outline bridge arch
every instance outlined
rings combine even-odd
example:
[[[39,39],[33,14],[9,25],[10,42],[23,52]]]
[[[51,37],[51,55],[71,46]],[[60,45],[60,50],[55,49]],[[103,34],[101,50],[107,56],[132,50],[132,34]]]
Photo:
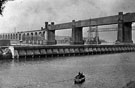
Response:
[[[0,41],[2,39],[2,35],[0,33]]]
[[[38,44],[42,44],[43,42],[43,37],[42,39],[43,35],[43,32],[41,30],[38,34]]]
[[[28,31],[26,34],[26,43],[29,44],[30,38]]]
[[[15,38],[15,33],[13,33],[13,41]]]
[[[13,38],[13,34],[11,32],[11,41]]]
[[[10,34],[8,32],[8,41],[10,38]]]
[[[18,33],[15,34],[15,39],[18,40]]]
[[[30,35],[30,44],[33,44],[33,32],[31,32]]]
[[[4,39],[4,34],[2,34],[2,39]]]
[[[34,44],[38,44],[37,43],[38,32],[34,32],[33,41],[34,39]]]
[[[20,32],[18,33],[19,37],[19,41],[22,42],[22,33]]]
[[[7,41],[7,34],[5,34],[5,38]]]
[[[26,33],[22,33],[22,41],[26,40],[25,39],[25,36],[24,38],[25,34]]]

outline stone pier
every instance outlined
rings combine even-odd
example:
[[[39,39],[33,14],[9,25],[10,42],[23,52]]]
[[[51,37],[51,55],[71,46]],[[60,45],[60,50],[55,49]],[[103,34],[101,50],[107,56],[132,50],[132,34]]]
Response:
[[[56,44],[55,35],[55,30],[53,28],[54,22],[51,22],[51,26],[50,23],[48,26],[48,22],[45,22],[45,29],[47,33],[46,34],[47,41],[46,42],[47,45],[52,45]]]
[[[72,23],[72,37],[71,44],[84,44],[83,38],[83,34],[82,31],[83,27],[75,27],[75,20],[73,20]]]
[[[132,22],[124,22],[124,19],[123,12],[119,12],[119,16],[117,17],[119,17],[118,22],[118,27],[117,40],[116,42],[119,43],[125,43],[125,44],[129,43],[133,43],[132,38]]]

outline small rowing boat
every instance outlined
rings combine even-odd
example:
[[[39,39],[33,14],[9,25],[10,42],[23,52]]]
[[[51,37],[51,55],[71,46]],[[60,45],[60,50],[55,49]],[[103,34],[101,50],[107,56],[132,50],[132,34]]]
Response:
[[[81,84],[85,82],[85,76],[83,75],[84,74],[79,72],[77,76],[76,76],[74,80],[74,84]]]

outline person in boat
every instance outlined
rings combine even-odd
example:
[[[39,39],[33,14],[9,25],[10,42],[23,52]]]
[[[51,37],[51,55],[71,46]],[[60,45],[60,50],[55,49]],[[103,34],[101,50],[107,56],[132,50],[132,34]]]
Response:
[[[75,77],[74,82],[76,84],[83,84],[81,83],[85,82],[85,76],[83,75],[84,74],[79,72],[77,76]]]
[[[86,77],[83,75],[84,74],[79,72],[77,76],[77,78],[79,78],[80,79]]]

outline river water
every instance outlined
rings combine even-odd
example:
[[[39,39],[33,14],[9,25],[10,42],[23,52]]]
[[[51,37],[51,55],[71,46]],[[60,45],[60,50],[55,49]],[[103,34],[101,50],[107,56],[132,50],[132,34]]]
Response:
[[[121,87],[125,85],[131,80],[135,80],[135,54],[134,52],[132,53],[110,54],[104,55],[82,56],[70,57],[65,57],[49,58],[36,61],[29,61],[13,62],[15,61],[5,62],[1,61],[0,64],[0,88],[123,88]],[[80,85],[74,85],[73,79],[77,74],[79,71],[84,73],[85,77],[86,75],[86,80],[84,84]]]

